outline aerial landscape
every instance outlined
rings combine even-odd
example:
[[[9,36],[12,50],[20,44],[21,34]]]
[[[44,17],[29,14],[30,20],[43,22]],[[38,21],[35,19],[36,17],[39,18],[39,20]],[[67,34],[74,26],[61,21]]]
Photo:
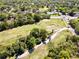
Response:
[[[0,59],[79,59],[79,0],[0,0]]]

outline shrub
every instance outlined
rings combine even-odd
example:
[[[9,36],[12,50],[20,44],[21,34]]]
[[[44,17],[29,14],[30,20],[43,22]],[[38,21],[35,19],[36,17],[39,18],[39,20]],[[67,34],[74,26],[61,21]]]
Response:
[[[36,41],[36,45],[40,44],[41,43],[41,39],[39,38],[37,38]]]
[[[41,44],[39,43],[44,42],[47,37],[47,31],[43,29],[34,28],[30,33],[31,34],[27,36],[26,45],[27,43],[27,48],[30,49],[31,49],[36,45]]]
[[[74,11],[72,11],[68,14],[71,16],[74,16],[75,15]]]
[[[36,38],[40,37],[40,30],[38,28],[34,28],[30,33],[30,35],[34,36]]]
[[[76,20],[72,20],[71,19],[70,24],[76,31],[78,35],[79,33],[79,19],[74,19]]]
[[[39,14],[35,14],[34,17],[35,22],[39,22],[41,20],[41,16]]]
[[[62,42],[56,46],[54,46],[54,45],[50,43],[49,46],[49,52],[47,56],[47,57],[55,59],[66,59],[64,58],[69,59],[71,58],[69,57],[77,56],[78,48],[76,42],[77,44],[78,40],[79,37],[71,36],[69,38],[69,35],[67,39],[66,37],[66,41]]]
[[[26,20],[27,24],[33,24],[35,22],[33,18],[29,16],[28,18],[27,16],[27,22]]]
[[[43,42],[44,40],[45,42],[46,37],[47,39],[47,34],[48,34],[46,30],[42,29],[40,31],[40,36]]]
[[[7,21],[8,25],[8,29],[10,29],[14,28],[14,20],[10,20],[12,21]]]
[[[8,28],[8,24],[5,20],[5,22],[2,22],[1,27],[2,27],[1,30],[9,29]]]
[[[0,21],[4,21],[6,19],[7,15],[4,13],[0,13]]]
[[[69,59],[70,59],[70,55],[68,51],[63,51],[65,50],[61,51],[60,51],[59,55],[59,59],[64,59],[62,58],[66,59],[64,58]]]
[[[27,48],[30,49],[34,48],[34,47],[36,44],[36,38],[32,37],[31,37],[26,40]]]

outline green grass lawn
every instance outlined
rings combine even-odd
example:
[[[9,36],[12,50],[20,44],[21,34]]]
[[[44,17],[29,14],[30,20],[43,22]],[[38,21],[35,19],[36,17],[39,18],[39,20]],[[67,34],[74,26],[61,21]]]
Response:
[[[73,34],[68,30],[63,30],[65,31],[61,32],[62,33],[58,35],[52,42],[55,47],[62,42],[64,42],[65,41],[67,36],[71,36]]]
[[[44,8],[39,8],[39,11],[43,12],[48,10],[49,9],[45,6]]]
[[[67,25],[65,22],[60,19],[50,19],[52,20],[48,19],[50,20],[43,20],[36,24],[28,25],[26,25],[12,29],[1,32],[0,33],[0,50],[2,46],[12,45],[10,44],[15,43],[18,38],[27,36],[32,29],[37,27],[40,28],[45,29],[50,32],[53,28],[54,30],[59,28],[64,27]]]
[[[31,54],[26,57],[22,58],[25,59],[44,59],[44,58],[48,53],[48,46],[50,45],[46,44],[48,45],[43,45],[39,47]],[[54,45],[55,46],[61,42],[65,41],[65,40],[67,36],[67,35],[71,35],[72,33],[70,31],[66,30],[64,31],[63,31],[54,39],[56,40],[52,40],[52,42]]]

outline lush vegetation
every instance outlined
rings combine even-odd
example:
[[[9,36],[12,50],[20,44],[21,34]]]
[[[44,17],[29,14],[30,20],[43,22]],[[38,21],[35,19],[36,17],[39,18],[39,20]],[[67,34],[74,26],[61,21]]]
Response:
[[[0,20],[0,31],[3,31],[4,30],[13,28],[24,25],[36,23],[43,19],[49,19],[50,17],[50,15],[46,15],[45,13],[41,14],[43,13],[39,14],[31,14],[31,13],[27,15],[18,14],[14,16],[15,15],[10,15],[6,16],[5,14],[1,13],[0,18],[1,22]],[[8,19],[8,20],[7,21],[7,19]]]
[[[31,30],[35,28],[46,29],[49,33],[53,30],[51,29],[55,30],[60,28],[68,26],[67,25],[67,23],[60,19],[50,19],[46,20],[47,19],[43,20],[38,23],[37,22],[37,26],[36,24],[26,25],[25,25],[21,27],[15,28],[11,30],[12,29],[8,30],[5,31],[1,32],[0,33],[0,44],[2,47],[3,49],[5,45],[6,46],[14,44],[18,38],[24,37],[28,35]],[[58,24],[58,22],[59,22],[59,23]]]
[[[55,2],[56,8],[57,10],[61,12],[61,13],[65,15],[68,14],[71,16],[74,16],[74,12],[78,12],[79,8],[78,4],[79,2],[78,0],[68,0],[62,1],[64,0],[59,0],[56,4]]]
[[[18,54],[22,54],[26,49],[30,49],[34,47],[35,45],[40,44],[40,43],[45,41],[45,37],[46,38],[48,34],[46,34],[48,30],[49,34],[52,30],[53,28],[54,30],[65,26],[68,25],[61,20],[62,19],[58,19],[52,20],[53,19],[49,20],[45,20],[47,19],[43,20],[40,22],[36,24],[38,25],[34,24],[30,25],[24,25],[26,26],[16,28],[12,30],[9,30],[2,32],[1,31],[0,38],[2,38],[0,41],[1,42],[0,45],[1,43],[0,49],[1,55],[4,55],[0,57],[3,58],[4,58],[8,56],[9,57],[11,57],[15,55],[17,56]],[[48,27],[51,26],[50,31]],[[60,24],[56,24],[59,22],[60,22]],[[6,52],[7,50],[8,52],[9,53]],[[29,32],[29,36],[28,34]],[[34,29],[35,28],[37,29]],[[38,29],[39,28],[41,29]],[[45,29],[47,30],[44,30]],[[19,53],[20,52],[22,53]]]
[[[44,44],[40,46],[36,49],[30,54],[26,56],[23,58],[21,59],[36,59],[34,58],[39,59],[44,59],[46,55],[47,56],[49,51],[49,47],[50,49],[54,46],[58,46],[61,42],[65,42],[65,41],[68,35],[69,36],[73,36],[71,35],[72,33],[70,31],[66,30],[61,32],[60,32],[58,36],[57,34],[57,38],[56,36],[54,40],[51,40],[51,43],[45,44]],[[48,59],[49,59],[49,58],[48,57]]]
[[[0,36],[1,39],[0,40],[1,44],[0,42],[1,47],[0,45],[0,50],[1,54],[0,52],[0,58],[4,58],[9,57],[7,58],[14,56],[15,55],[16,56],[22,54],[25,50],[26,49],[30,49],[34,47],[34,46],[38,44],[42,41],[43,43],[45,41],[45,37],[47,37],[46,31],[45,30],[41,30],[37,29],[32,30],[33,28],[37,28],[46,29],[46,30],[51,32],[53,28],[54,29],[57,29],[63,27],[67,25],[68,24],[64,23],[64,21],[60,19],[54,19],[56,20],[48,19],[49,20],[46,19],[44,20],[43,20],[35,24],[26,25],[21,27],[15,28],[14,29],[1,32],[0,33],[1,33]],[[29,34],[32,34],[28,36],[28,34],[31,30],[33,31]],[[48,27],[51,26],[50,31]],[[56,24],[59,22],[60,22],[60,24]],[[27,35],[28,39],[24,37],[26,37]],[[34,31],[38,31],[35,33],[34,32]],[[36,35],[37,32],[39,34]],[[37,15],[36,16],[37,18]]]
[[[71,26],[75,29],[78,34],[79,34],[79,19],[74,19],[76,20],[71,20],[70,23]]]
[[[16,43],[11,45],[11,46],[4,47],[6,48],[2,50],[1,48],[0,51],[0,58],[3,59],[5,58],[15,56],[13,55],[17,56],[21,54],[26,50],[24,49],[29,49],[29,50],[34,48],[34,46],[40,44],[42,42],[44,42],[47,37],[48,34],[46,30],[42,29],[40,29],[36,28],[32,30],[28,36],[17,39]],[[36,35],[37,35],[37,36],[36,37]]]
[[[45,41],[47,37],[48,34],[46,30],[42,29],[38,30],[40,29],[36,28],[31,31],[29,36],[27,36],[26,45],[27,43],[27,48],[30,49],[31,49],[36,45],[40,44],[40,43]]]
[[[64,58],[69,59],[73,58],[73,56],[76,57],[78,57],[79,53],[78,54],[78,49],[79,45],[78,47],[79,39],[79,37],[77,36],[73,36],[69,37],[69,35],[66,39],[66,41],[61,43],[56,47],[57,46],[52,46],[53,45],[52,43],[50,48],[49,47],[49,52],[47,57],[45,57],[45,59],[48,58],[53,59],[51,58],[56,59],[66,59]]]
[[[0,31],[1,31],[14,28],[20,26],[30,24],[36,23],[40,21],[41,20],[45,19],[49,19],[50,17],[51,16],[46,14],[46,13],[48,10],[47,6],[42,5],[44,6],[42,7],[43,6],[38,6],[37,3],[33,4],[31,4],[33,3],[28,1],[30,0],[26,1],[28,0],[23,1],[19,0],[18,1],[14,0],[10,1],[12,0],[5,1],[7,0],[2,0],[4,1],[0,1],[1,2],[0,5]],[[39,10],[43,9],[42,10],[42,11]],[[44,9],[46,10],[43,10]]]
[[[79,10],[79,1],[77,0],[64,0],[66,1],[62,0],[0,0],[0,59],[3,59],[17,56],[21,54],[26,50],[24,49],[28,49],[29,50],[35,48],[33,47],[41,43],[41,42],[45,43],[44,42],[46,39],[48,35],[48,33],[50,33],[54,30],[56,30],[63,27],[66,27],[67,23],[60,19],[49,19],[51,15],[47,14],[49,11],[50,13],[53,12],[55,9],[56,11],[54,12],[58,12],[58,14],[54,14],[51,16],[60,16],[59,12],[60,13],[62,14],[60,15],[65,15],[67,14],[71,16],[74,16],[76,11],[77,13]],[[63,42],[56,47],[53,47],[53,43],[52,45],[51,43],[52,47],[51,45],[52,48],[48,50],[49,52],[46,58],[48,59],[49,57],[52,58],[56,59],[63,58],[67,57],[68,58],[72,57],[73,55],[77,57],[78,54],[76,54],[77,52],[77,47],[78,49],[77,43],[78,45],[78,40],[75,40],[79,38],[77,36],[73,36],[73,38],[69,37],[67,38],[65,42]],[[73,28],[75,28],[76,31],[79,32],[79,21],[78,19],[76,20],[71,20],[70,23]],[[73,54],[72,52],[73,50]],[[8,30],[9,29],[11,30]],[[55,56],[56,55],[58,56]],[[60,57],[61,56],[63,57]]]
[[[48,0],[42,0],[44,1],[40,0],[39,1],[33,0],[34,1],[28,0],[16,0],[18,1],[14,0],[10,0],[6,1],[7,0],[1,0],[0,5],[0,31],[2,31],[8,29],[14,28],[20,26],[28,24],[32,24],[38,22],[43,19],[46,19],[51,18],[49,17],[51,16],[46,13],[50,11],[53,12],[51,11],[55,10],[62,13],[62,14],[66,14],[67,13],[71,16],[72,16],[76,13],[73,12],[77,12],[79,10],[79,6],[78,5],[79,1],[74,0],[70,1],[66,0],[67,1],[58,0],[60,1],[55,1],[55,2],[51,0],[47,1]]]
[[[72,58],[76,59],[76,58],[79,58],[78,54],[79,55],[79,53],[78,53],[78,48],[79,46],[78,46],[78,42],[79,42],[79,36],[73,36],[73,35],[71,35],[72,33],[69,31],[68,30],[63,31],[55,38],[55,40],[53,40],[49,43],[45,45],[42,45],[39,47],[31,54],[29,56],[24,57],[23,59],[26,59],[27,58],[27,59],[34,59],[35,57],[39,59],[62,59],[62,58],[64,59],[67,58],[67,59],[71,59]],[[47,56],[46,56],[47,55]],[[46,56],[46,57],[45,56]]]

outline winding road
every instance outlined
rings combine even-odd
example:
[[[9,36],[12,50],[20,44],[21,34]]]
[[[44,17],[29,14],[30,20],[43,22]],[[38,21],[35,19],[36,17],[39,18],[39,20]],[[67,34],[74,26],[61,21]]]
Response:
[[[73,35],[76,35],[75,30],[73,28],[69,27],[70,28],[65,27],[63,28],[62,28],[57,31],[53,34],[51,35],[50,39],[46,39],[45,43],[46,41],[46,45],[49,41],[50,40],[54,40],[55,37],[60,34],[60,32],[64,31],[62,30],[67,30],[71,31]],[[17,57],[17,59],[21,59],[29,54],[28,50],[21,55]],[[40,46],[44,44],[42,43],[34,47],[36,49]]]

